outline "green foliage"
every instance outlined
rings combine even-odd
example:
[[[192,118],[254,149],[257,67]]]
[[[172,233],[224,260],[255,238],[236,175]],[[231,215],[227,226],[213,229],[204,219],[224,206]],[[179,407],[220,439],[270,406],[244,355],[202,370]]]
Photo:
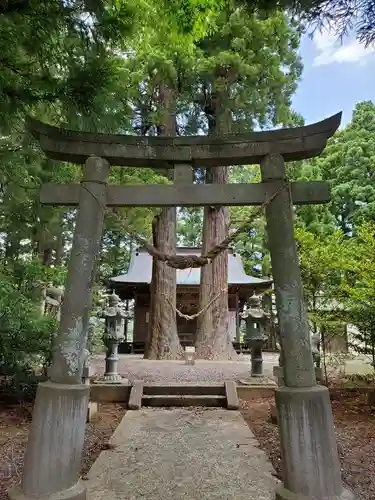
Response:
[[[56,323],[54,319],[48,316],[42,316],[40,312],[40,305],[30,297],[30,292],[17,285],[17,281],[7,269],[1,269],[0,274],[0,368],[3,374],[13,374],[31,372],[35,361],[44,363],[50,355],[52,335],[56,328]]]
[[[364,221],[373,220],[375,215],[375,182],[373,173],[375,158],[375,105],[371,102],[364,102],[356,105],[352,121],[343,130],[336,133],[321,156],[314,163],[323,179],[328,180],[332,186],[332,201],[330,205],[330,210],[335,219],[337,225],[347,234],[351,233],[354,225]]]
[[[290,101],[301,73],[302,67],[297,51],[299,44],[298,30],[283,14],[278,13],[265,20],[254,14],[249,14],[229,3],[223,10],[217,20],[217,27],[214,33],[199,42],[200,53],[196,66],[198,100],[202,109],[209,115],[216,93],[220,93],[224,87],[228,89],[225,106],[231,114],[234,123],[232,131],[253,130],[256,125],[263,127],[271,125],[291,123],[293,114],[290,109]]]
[[[296,233],[299,250],[300,263],[305,295],[313,328],[329,334],[335,334],[343,324],[351,324],[358,330],[351,333],[350,347],[360,354],[368,355],[371,360],[371,365],[375,370],[375,266],[373,258],[375,250],[375,225],[368,222],[357,226],[354,237],[349,238],[339,229],[330,234],[323,234],[319,237],[315,234],[305,229],[297,228]]]
[[[329,234],[323,233],[319,235],[301,227],[296,229],[295,234],[298,246],[299,260],[305,296],[311,328],[315,332],[320,332],[323,344],[323,354],[325,354],[326,343],[334,336],[342,334],[347,317],[342,300],[343,271],[351,255],[344,236],[339,229]]]
[[[326,29],[331,29],[336,36],[340,38],[348,34],[353,28],[359,41],[367,46],[371,44],[375,41],[375,17],[374,6],[372,0],[237,0],[239,5],[244,5],[252,12],[258,10],[265,16],[276,10],[288,10],[291,16],[297,16],[303,20],[308,30],[313,33],[317,30]]]
[[[365,223],[357,227],[357,236],[350,241],[348,245],[350,250],[350,257],[346,263],[345,269],[346,273],[343,288],[344,301],[347,312],[347,321],[357,327],[359,333],[353,333],[352,346],[357,352],[370,356],[372,366],[375,371],[375,266],[373,257],[375,249],[375,225],[372,223]]]
[[[334,233],[317,238],[317,235],[305,229],[297,228],[295,232],[295,236],[298,243],[299,257],[302,278],[304,285],[305,296],[310,308],[314,308],[314,303],[318,300],[324,306],[332,302],[337,287],[341,284],[342,274],[342,270],[347,263],[347,253],[343,233],[338,229]]]
[[[58,103],[68,107],[73,104],[79,112],[87,113],[92,110],[94,100],[108,84],[111,78],[111,68],[106,54],[108,43],[112,40],[128,34],[133,22],[135,12],[130,2],[121,2],[108,0],[59,2],[51,0],[25,2],[25,8],[20,11],[10,9],[0,10],[0,50],[1,54],[0,79],[0,129],[7,130],[21,119],[24,113],[43,105],[50,108]]]
[[[202,241],[203,214],[203,210],[199,207],[195,208],[187,209],[182,209],[178,212],[178,216],[177,220],[178,224],[177,228],[178,236],[178,243],[180,246],[195,247],[201,247]]]
[[[265,220],[263,214],[254,218],[254,214],[259,212],[258,208],[245,206],[241,207],[230,207],[230,214],[231,226],[234,229],[249,220],[253,221],[249,229],[238,236],[233,245],[235,249],[241,256],[244,262],[245,270],[248,274],[260,276],[269,276],[271,273],[269,252],[267,248],[267,241],[265,227]],[[231,183],[255,183],[260,182],[260,170],[258,166],[250,165],[252,166],[234,167],[231,168],[229,177]]]

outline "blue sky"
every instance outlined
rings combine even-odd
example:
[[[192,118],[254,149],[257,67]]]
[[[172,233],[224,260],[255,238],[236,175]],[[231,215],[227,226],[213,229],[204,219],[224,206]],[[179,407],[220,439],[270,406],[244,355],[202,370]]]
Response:
[[[302,40],[300,51],[304,66],[302,77],[297,91],[293,99],[293,109],[304,117],[306,124],[313,123],[343,110],[342,126],[350,121],[353,108],[357,102],[368,100],[375,100],[375,88],[373,75],[375,70],[375,47],[365,49],[364,45],[360,44],[351,36],[344,38],[342,43],[332,34],[328,32],[316,33],[312,39],[306,36]]]

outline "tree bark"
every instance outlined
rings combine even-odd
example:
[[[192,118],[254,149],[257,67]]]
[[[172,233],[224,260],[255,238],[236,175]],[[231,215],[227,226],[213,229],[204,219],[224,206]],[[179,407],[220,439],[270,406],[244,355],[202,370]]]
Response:
[[[201,275],[198,312],[206,309],[197,319],[196,346],[196,354],[198,358],[207,359],[236,359],[236,353],[234,349],[228,328],[228,251],[224,251],[209,264],[201,268]],[[227,207],[205,207],[204,214],[202,251],[205,252],[227,237],[229,224],[229,212]],[[217,92],[213,91],[210,109],[208,114],[209,128],[209,134],[219,136],[230,132],[231,126],[231,113],[226,104],[227,90]],[[228,168],[224,167],[206,168],[206,183],[228,184]]]
[[[176,318],[176,270],[153,258],[151,293],[148,339],[145,354],[148,359],[177,359],[182,356],[182,350],[178,336]],[[153,223],[153,244],[159,251],[172,254],[176,253],[176,208],[166,208],[161,209],[160,214],[155,217]],[[176,111],[175,94],[172,88],[163,83],[160,87],[159,95],[160,99],[160,107],[164,115],[159,130],[161,136],[176,136]]]
[[[56,244],[55,257],[54,264],[59,267],[62,263],[63,258],[64,254],[64,249],[65,243],[64,238],[63,229],[62,226],[58,233],[56,239]]]
[[[19,235],[17,234],[12,234],[10,231],[6,238],[5,251],[5,260],[8,264],[9,263],[13,260],[17,259],[19,256],[20,251],[21,247],[21,239]]]
[[[50,247],[48,247],[43,250],[43,253],[41,257],[42,263],[44,266],[49,267],[52,265],[53,259],[53,249]]]

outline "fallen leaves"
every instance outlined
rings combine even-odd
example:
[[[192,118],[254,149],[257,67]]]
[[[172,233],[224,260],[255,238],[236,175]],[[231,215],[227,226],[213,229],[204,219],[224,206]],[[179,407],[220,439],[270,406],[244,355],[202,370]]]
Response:
[[[342,465],[342,474],[343,480],[347,486],[355,495],[357,500],[370,500],[375,499],[375,463],[373,459],[375,452],[375,419],[371,409],[367,404],[366,394],[344,394],[339,398],[335,398],[332,404],[339,453]],[[241,413],[258,440],[262,449],[267,453],[275,469],[277,477],[282,477],[282,466],[280,452],[278,426],[271,423],[271,411],[274,401],[272,397],[257,399],[249,402],[241,401]]]
[[[26,447],[31,418],[32,405],[27,405],[23,403],[18,405],[4,406],[0,407],[0,500],[7,500],[7,489],[13,485],[18,483],[22,479],[23,459]],[[91,466],[102,451],[113,449],[115,446],[108,442],[114,431],[124,415],[126,410],[123,405],[117,404],[101,404],[96,415],[91,422],[87,424],[83,454],[81,473],[82,480],[87,480],[87,474]]]

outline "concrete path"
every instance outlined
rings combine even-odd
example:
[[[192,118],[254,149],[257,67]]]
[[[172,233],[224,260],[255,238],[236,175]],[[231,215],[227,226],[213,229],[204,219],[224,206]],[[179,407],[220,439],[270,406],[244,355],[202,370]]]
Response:
[[[88,490],[88,500],[189,500],[273,500],[277,481],[272,475],[273,469],[239,412],[222,409],[209,409],[186,408],[182,409],[147,409],[127,412],[111,439],[112,449],[102,452],[90,471],[87,484]]]

